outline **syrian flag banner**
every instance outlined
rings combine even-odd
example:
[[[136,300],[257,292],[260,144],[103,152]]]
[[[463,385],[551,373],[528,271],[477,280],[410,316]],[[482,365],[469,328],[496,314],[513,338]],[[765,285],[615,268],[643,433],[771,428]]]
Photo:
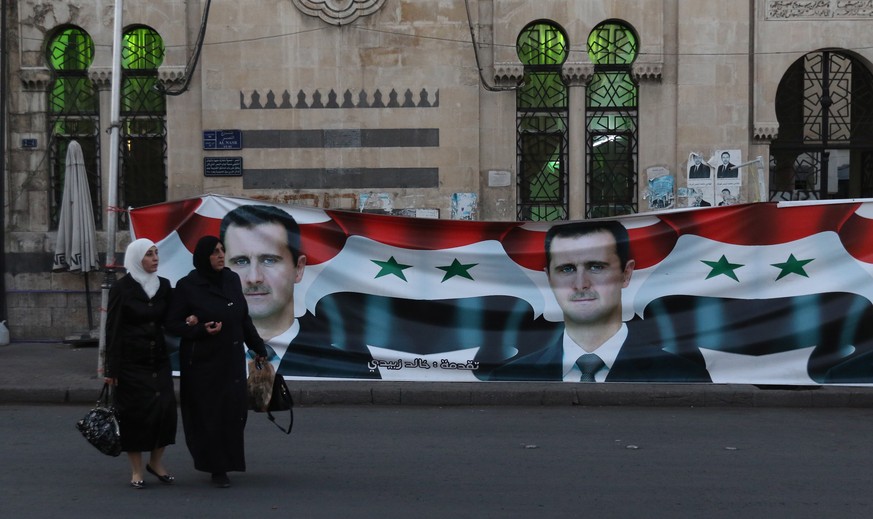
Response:
[[[581,222],[484,222],[424,219],[330,210],[214,195],[205,196],[130,210],[132,238],[150,238],[160,251],[159,274],[174,284],[193,269],[192,250],[203,235],[222,236],[227,250],[227,267],[239,273],[254,324],[272,349],[270,361],[288,379],[367,379],[412,381],[585,380],[583,372],[568,355],[578,347],[603,359],[593,381],[734,383],[808,385],[873,383],[873,245],[873,202],[768,203],[681,210]],[[604,236],[611,231],[606,250],[617,258],[612,245],[625,240],[633,263],[629,280],[609,297],[607,287],[574,287],[574,295],[601,304],[617,301],[616,334],[599,344],[584,344],[575,340],[585,324],[560,304],[554,267],[546,274],[546,238],[579,244],[574,257],[586,257],[584,236]],[[305,263],[302,276],[270,277],[269,271],[284,253],[267,239],[228,240],[236,224],[252,231],[259,225],[277,225],[272,216],[242,224],[230,217],[256,207],[294,218]],[[278,332],[263,301],[267,296],[294,313]],[[568,271],[580,280],[589,277],[586,260],[559,266],[562,277]],[[559,255],[552,244],[553,265]]]

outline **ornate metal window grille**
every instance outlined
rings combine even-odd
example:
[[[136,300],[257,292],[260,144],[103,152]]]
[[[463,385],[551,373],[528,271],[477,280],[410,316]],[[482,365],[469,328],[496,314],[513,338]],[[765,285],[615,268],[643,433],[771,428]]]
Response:
[[[95,223],[98,228],[102,228],[102,196],[99,158],[99,107],[98,92],[86,73],[93,60],[95,46],[89,35],[79,27],[66,27],[57,31],[46,45],[46,60],[54,76],[48,90],[48,119],[50,179],[49,223],[53,230],[58,226],[63,192],[67,150],[70,142],[74,140],[79,143],[83,151],[92,203],[94,207]]]
[[[567,161],[568,155],[568,93],[561,75],[561,67],[568,54],[566,34],[550,22],[535,22],[524,29],[517,39],[517,54],[525,67],[524,84],[517,92],[517,220],[551,221],[568,219],[568,201],[567,197],[568,175]]]
[[[824,51],[808,54],[798,60],[788,69],[777,90],[776,111],[780,129],[778,138],[771,143],[770,168],[770,200],[797,200],[865,197],[873,196],[873,75],[862,62],[850,55],[835,51]]]
[[[123,207],[139,207],[165,201],[167,188],[166,159],[167,152],[166,125],[166,97],[154,88],[158,80],[157,71],[164,58],[164,45],[161,37],[151,28],[139,26],[128,30],[123,36],[123,45],[121,54],[123,80],[121,94],[121,154],[122,163],[119,187]],[[122,218],[119,226],[128,227],[127,218]]]
[[[586,174],[586,217],[592,218],[615,216],[637,212],[638,176],[638,87],[631,73],[631,66],[637,54],[637,39],[635,33],[623,24],[615,22],[607,22],[595,27],[588,39],[588,54],[594,65],[594,74],[587,87],[586,100],[586,145],[588,166]]]

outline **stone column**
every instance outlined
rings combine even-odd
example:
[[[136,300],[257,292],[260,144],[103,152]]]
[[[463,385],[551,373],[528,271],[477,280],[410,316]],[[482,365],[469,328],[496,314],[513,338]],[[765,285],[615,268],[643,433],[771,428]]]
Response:
[[[564,81],[568,88],[568,194],[568,218],[572,220],[584,219],[586,211],[586,183],[587,165],[586,146],[587,136],[585,117],[587,85],[593,76],[594,66],[590,63],[568,63],[563,66],[562,73]]]

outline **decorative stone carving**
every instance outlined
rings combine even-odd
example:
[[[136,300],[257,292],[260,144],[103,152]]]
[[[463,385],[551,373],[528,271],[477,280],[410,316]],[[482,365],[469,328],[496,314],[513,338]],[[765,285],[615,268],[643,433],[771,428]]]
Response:
[[[111,85],[112,72],[111,67],[90,67],[88,70],[88,75],[95,87],[99,89],[109,89]]]
[[[832,18],[873,18],[873,0],[769,0],[767,4],[767,18],[772,20],[787,19]]]
[[[317,89],[311,92],[300,90],[294,95],[286,89],[281,93],[274,92],[271,88],[264,93],[256,89],[248,95],[248,100],[245,92],[240,91],[240,109],[327,109],[370,108],[439,108],[439,88],[430,93],[425,87],[415,91],[408,89],[401,92],[396,89],[390,89],[387,94],[387,101],[381,89],[376,89],[370,93],[365,90],[354,92],[348,89],[342,92],[330,89],[326,94]]]
[[[513,87],[518,85],[524,79],[524,66],[520,63],[517,62],[513,63],[494,63],[494,78],[495,86],[502,87]]]
[[[52,79],[52,73],[47,67],[38,67],[26,68],[22,67],[20,71],[20,77],[24,90],[31,91],[43,91],[47,90]]]
[[[370,15],[381,9],[386,0],[292,0],[293,4],[303,13],[310,16],[319,18],[326,23],[338,26],[351,24],[360,17]]]
[[[185,78],[185,66],[161,66],[158,70],[158,80],[165,86],[182,83]],[[107,89],[111,87],[112,71],[111,67],[90,67],[88,71],[88,76],[97,89]]]
[[[562,76],[567,86],[586,86],[591,79],[594,73],[594,65],[589,62],[585,63],[579,62],[573,63],[565,63],[562,67]]]
[[[633,75],[636,80],[661,80],[663,64],[661,63],[633,63],[632,70]]]
[[[769,142],[775,140],[778,136],[778,132],[779,126],[778,122],[757,122],[754,124],[753,139],[757,141],[764,141]]]
[[[186,66],[160,66],[158,70],[158,79],[164,87],[183,83],[185,79]]]

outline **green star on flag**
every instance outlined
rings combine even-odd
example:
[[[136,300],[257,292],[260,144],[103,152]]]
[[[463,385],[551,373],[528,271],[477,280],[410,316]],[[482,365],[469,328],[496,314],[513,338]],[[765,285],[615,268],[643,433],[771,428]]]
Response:
[[[706,278],[707,279],[720,275],[725,275],[737,281],[739,281],[734,271],[739,268],[745,266],[741,264],[733,264],[729,262],[723,254],[718,261],[712,261],[700,260],[713,269],[711,271]]]
[[[395,275],[406,282],[407,280],[403,272],[404,269],[411,268],[411,265],[399,264],[392,255],[387,261],[371,260],[374,263],[380,266],[381,270],[375,277],[376,278],[388,275]]]
[[[455,276],[460,276],[472,280],[473,278],[468,271],[478,263],[468,264],[462,264],[455,258],[450,266],[438,266],[437,268],[446,272],[446,273],[442,281],[442,283]]]
[[[804,266],[814,260],[812,259],[799,260],[791,253],[787,261],[782,263],[771,264],[771,266],[780,269],[780,273],[776,279],[777,281],[782,278],[790,274],[796,274],[809,278],[808,274],[804,271]]]

